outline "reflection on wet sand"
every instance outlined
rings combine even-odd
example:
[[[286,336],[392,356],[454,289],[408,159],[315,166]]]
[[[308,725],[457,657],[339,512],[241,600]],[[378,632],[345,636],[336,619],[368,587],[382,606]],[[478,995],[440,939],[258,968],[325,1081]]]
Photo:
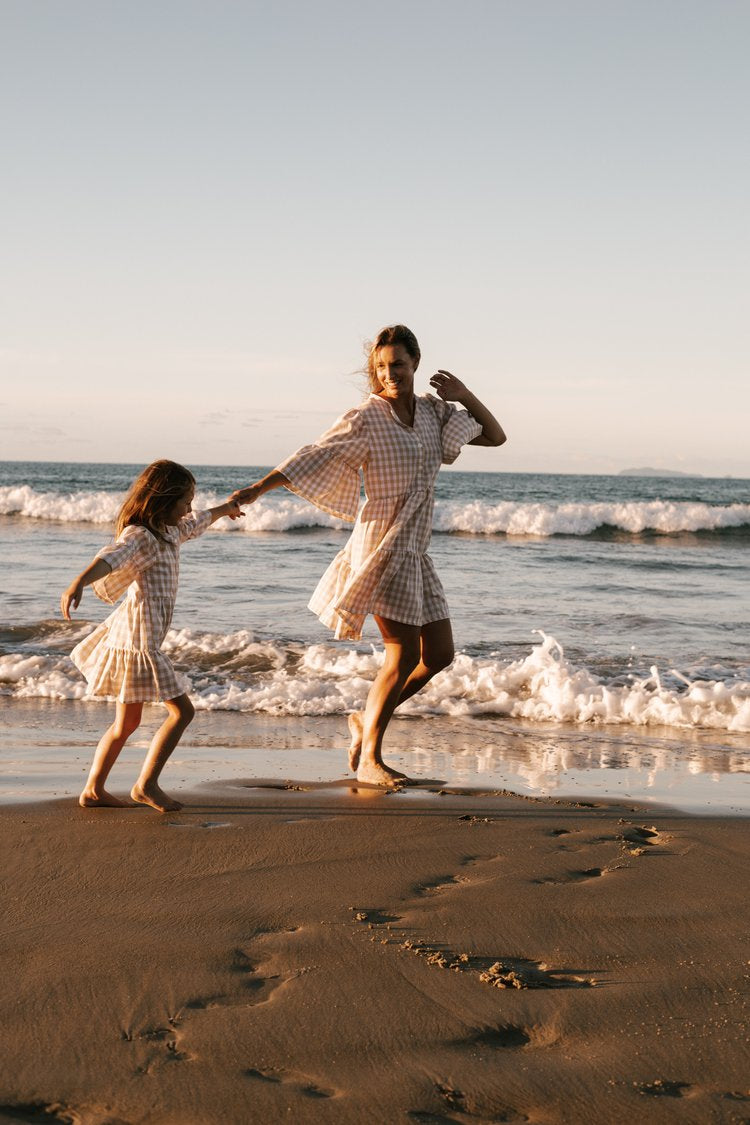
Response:
[[[480,747],[455,732],[448,746],[439,748],[420,742],[409,757],[415,773],[426,776],[450,776],[450,780],[461,785],[492,784],[519,784],[533,794],[567,793],[605,792],[620,797],[626,785],[630,796],[669,801],[671,797],[687,798],[690,807],[708,798],[713,809],[712,789],[719,788],[733,809],[744,801],[750,812],[746,776],[750,771],[750,741],[745,735],[719,743],[713,733],[691,732],[686,738],[654,737],[651,732],[629,736],[613,732],[558,728],[548,731],[493,723],[491,732],[484,728]]]
[[[661,802],[694,812],[725,811],[750,815],[750,735],[711,731],[676,732],[672,729],[601,727],[534,723],[493,717],[481,720],[402,716],[389,727],[388,760],[418,780],[439,779],[444,785],[480,789],[506,788],[523,794],[607,798]],[[346,723],[343,716],[273,716],[226,712],[198,713],[189,735],[169,764],[172,786],[191,788],[202,782],[237,776],[302,781],[336,780],[346,776]],[[15,701],[6,708],[0,738],[0,801],[74,794],[101,728],[101,705],[36,699]],[[124,749],[120,762],[122,787],[126,788],[158,717],[156,707],[145,718],[143,736]]]

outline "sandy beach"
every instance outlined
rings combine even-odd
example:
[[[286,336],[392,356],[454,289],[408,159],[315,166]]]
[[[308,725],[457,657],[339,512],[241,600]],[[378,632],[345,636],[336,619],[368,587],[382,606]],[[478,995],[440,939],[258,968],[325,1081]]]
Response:
[[[146,810],[80,810],[71,799],[3,807],[0,822],[5,857],[0,1120],[114,1123],[370,1122],[745,1122],[750,1120],[748,1065],[747,820],[691,817],[666,809],[423,789],[386,794],[349,783],[264,783],[256,779],[200,785],[183,812],[161,816]]]

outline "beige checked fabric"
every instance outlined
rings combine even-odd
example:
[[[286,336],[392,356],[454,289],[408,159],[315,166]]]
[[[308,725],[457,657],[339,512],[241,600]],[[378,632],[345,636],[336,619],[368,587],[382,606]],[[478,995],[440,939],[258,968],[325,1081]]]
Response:
[[[435,483],[441,463],[453,463],[463,445],[482,433],[482,428],[468,412],[427,393],[416,397],[413,427],[402,422],[387,401],[372,393],[362,404],[346,413],[313,444],[302,448],[277,467],[293,491],[330,514],[356,523],[350,539],[323,575],[308,605],[339,639],[359,640],[366,615],[371,613],[407,624],[421,625],[450,616],[443,589],[427,550],[431,538]],[[360,468],[363,472],[366,501],[359,514]]]
[[[72,651],[71,658],[89,682],[89,695],[112,697],[123,703],[165,701],[188,692],[190,686],[187,678],[177,672],[160,647],[171,621],[178,585],[180,543],[204,533],[211,524],[211,512],[206,511],[185,516],[176,526],[164,528],[165,541],[159,540],[146,528],[133,525],[126,527],[115,544],[103,549],[96,557],[106,560],[112,568],[111,574],[93,584],[94,593],[102,600],[112,605],[128,590],[124,602]]]

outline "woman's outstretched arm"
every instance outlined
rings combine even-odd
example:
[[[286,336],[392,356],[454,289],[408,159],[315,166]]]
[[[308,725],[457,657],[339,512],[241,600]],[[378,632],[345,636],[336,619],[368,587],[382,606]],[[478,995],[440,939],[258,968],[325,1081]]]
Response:
[[[468,443],[477,446],[501,446],[507,439],[506,434],[498,421],[485,405],[467,388],[463,382],[446,370],[439,370],[430,380],[430,384],[444,401],[455,401],[465,408],[482,427],[483,432]]]
[[[231,500],[236,501],[240,504],[252,504],[264,494],[277,488],[288,485],[289,481],[282,473],[275,469],[263,478],[244,488],[235,491],[231,496]]]

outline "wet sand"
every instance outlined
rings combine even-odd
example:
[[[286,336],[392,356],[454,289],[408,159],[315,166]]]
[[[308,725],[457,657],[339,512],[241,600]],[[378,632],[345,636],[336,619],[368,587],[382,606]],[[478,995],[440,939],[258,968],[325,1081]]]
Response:
[[[417,1122],[745,1122],[750,1120],[748,989],[747,820],[691,817],[667,809],[424,790],[385,794],[349,783],[264,785],[256,780],[201,786],[181,813],[161,816],[147,809],[80,810],[71,799],[1,808],[0,835],[5,861],[0,1120],[114,1123]]]

